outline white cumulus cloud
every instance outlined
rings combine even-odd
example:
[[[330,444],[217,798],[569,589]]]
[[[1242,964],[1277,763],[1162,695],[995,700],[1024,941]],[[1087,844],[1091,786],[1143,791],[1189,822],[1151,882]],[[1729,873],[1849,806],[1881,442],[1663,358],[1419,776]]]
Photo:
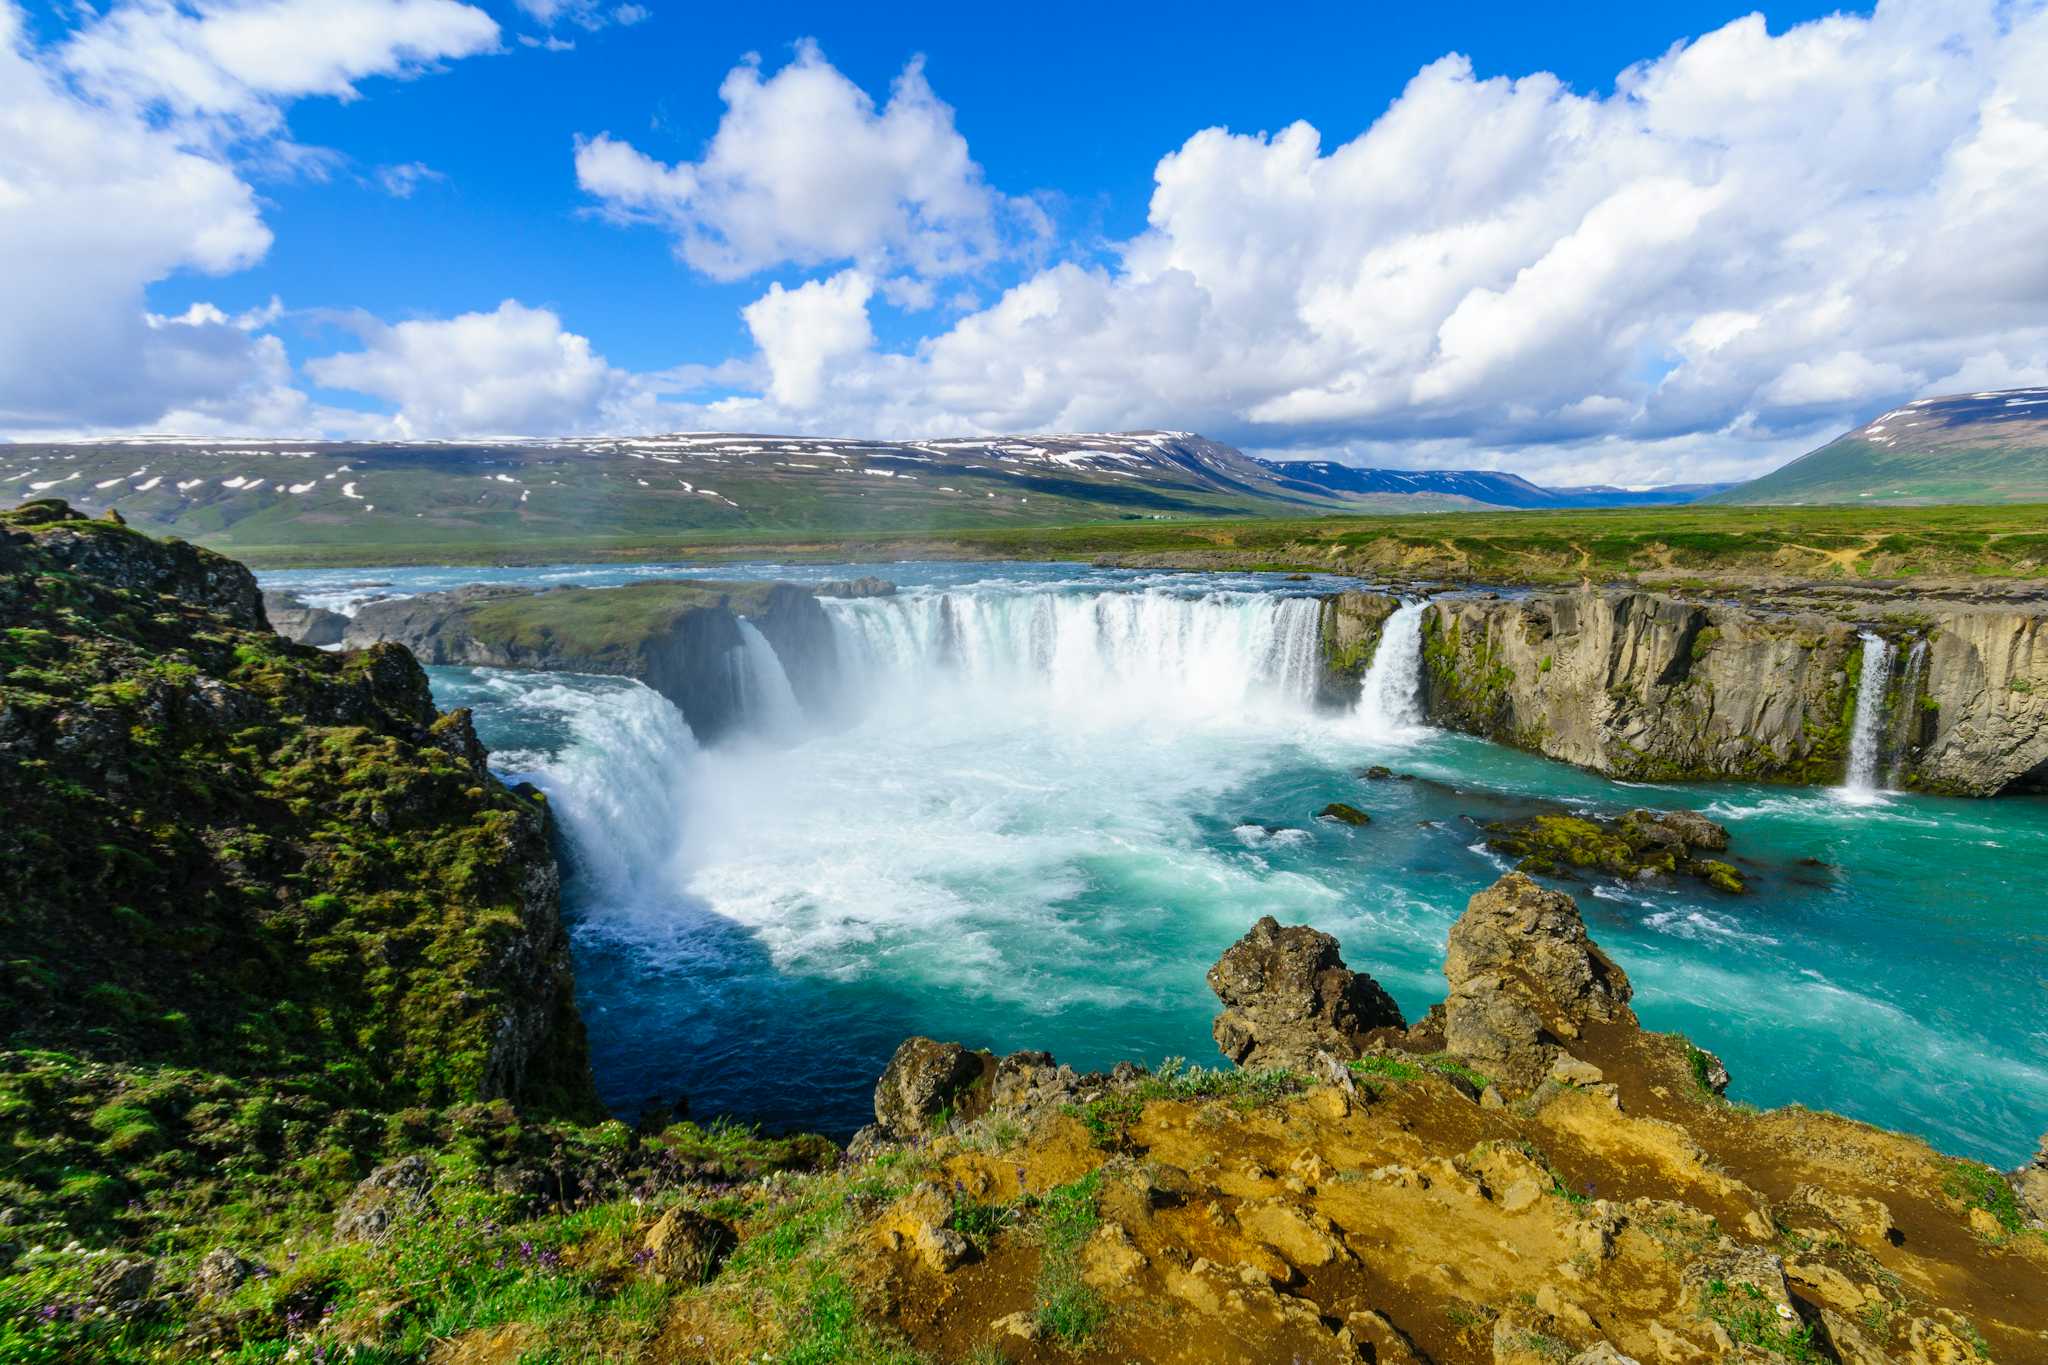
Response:
[[[1706,478],[1750,474],[1890,402],[1977,375],[2036,375],[2048,357],[2048,91],[2048,16],[2040,3],[1881,6],[1869,17],[1838,15],[1773,34],[1753,15],[1621,73],[1609,94],[1578,93],[1551,75],[1482,79],[1457,55],[1427,65],[1370,128],[1334,147],[1305,122],[1269,134],[1204,129],[1158,163],[1147,228],[1103,266],[1064,262],[1023,278],[996,301],[903,352],[839,356],[823,386],[771,384],[750,409],[728,401],[721,410],[754,424],[901,432],[1145,426],[1200,427],[1249,445],[1402,462],[1506,464],[1554,479]],[[698,201],[697,167],[655,168],[642,203]],[[803,252],[767,245],[733,258],[746,265]]]
[[[770,373],[768,393],[774,401],[797,409],[816,403],[821,396],[828,367],[845,358],[862,354],[874,341],[866,306],[873,293],[872,281],[858,271],[848,270],[822,281],[812,281],[787,291],[779,283],[741,311]]]
[[[878,274],[895,264],[929,277],[977,269],[1002,255],[1013,231],[1040,232],[1044,219],[1028,201],[1010,200],[991,191],[954,123],[953,110],[934,95],[918,59],[906,66],[881,109],[806,40],[788,65],[767,77],[752,58],[729,73],[719,91],[727,109],[701,160],[667,164],[606,133],[577,141],[575,163],[578,182],[615,220],[654,223],[674,234],[678,257],[716,280],[739,279],[785,262],[809,267],[848,261]]]
[[[351,320],[363,348],[309,361],[304,368],[322,385],[372,395],[397,406],[388,433],[397,436],[491,435],[577,432],[601,425],[627,401],[633,386],[629,377],[606,362],[586,337],[565,330],[555,312],[506,300],[493,311],[385,324],[364,316]]]
[[[246,0],[242,3],[183,4],[125,0],[55,44],[35,44],[13,0],[0,0],[0,428],[21,433],[217,423],[236,411],[278,419],[294,404],[282,345],[260,331],[276,317],[231,319],[203,305],[173,319],[150,314],[147,287],[182,271],[220,276],[247,268],[264,257],[273,239],[244,170],[245,162],[319,167],[320,158],[283,136],[284,103],[310,94],[350,98],[365,77],[413,75],[434,62],[494,47],[497,27],[481,10],[449,0]]]
[[[442,61],[488,52],[498,45],[499,27],[482,9],[452,0],[127,0],[76,34],[66,46],[63,63],[92,93],[109,102],[162,106],[177,116],[230,120],[263,132],[277,126],[283,101],[317,95],[352,100],[366,77],[415,75]]]

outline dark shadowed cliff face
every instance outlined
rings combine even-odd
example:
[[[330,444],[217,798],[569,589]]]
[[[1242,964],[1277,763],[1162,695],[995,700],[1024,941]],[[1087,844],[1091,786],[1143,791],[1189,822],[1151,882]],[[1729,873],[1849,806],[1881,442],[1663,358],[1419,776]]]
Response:
[[[252,575],[223,557],[41,503],[0,514],[0,786],[9,816],[0,826],[0,926],[6,941],[0,1032],[7,1046],[302,1082],[335,1100],[381,1107],[509,1097],[575,1111],[592,1103],[543,804],[493,780],[465,712],[438,713],[417,662],[396,645],[336,656],[286,642],[269,629]]]
[[[837,667],[830,622],[811,591],[789,584],[662,580],[611,588],[559,588],[537,591],[516,588],[474,587],[368,604],[348,624],[344,642],[355,648],[382,641],[404,644],[426,663],[554,670],[635,677],[674,702],[699,740],[715,739],[743,720],[746,694],[742,614],[755,624],[786,666],[799,701],[821,711],[835,690]]]

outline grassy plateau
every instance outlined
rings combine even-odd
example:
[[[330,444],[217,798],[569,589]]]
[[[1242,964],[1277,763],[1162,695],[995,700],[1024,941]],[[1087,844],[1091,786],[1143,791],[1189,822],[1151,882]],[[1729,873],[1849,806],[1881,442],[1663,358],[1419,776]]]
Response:
[[[882,562],[919,559],[1092,560],[1196,569],[1232,568],[1349,573],[1367,577],[1549,583],[1648,577],[1778,576],[1801,579],[2034,578],[2048,566],[2048,503],[2001,506],[1901,507],[1718,507],[1476,512],[1300,518],[1232,518],[969,529],[769,535],[737,532],[517,537],[482,547],[414,540],[328,547],[301,545],[237,546],[238,555],[264,568],[435,563],[516,564],[584,560],[716,562],[760,558],[830,562]]]

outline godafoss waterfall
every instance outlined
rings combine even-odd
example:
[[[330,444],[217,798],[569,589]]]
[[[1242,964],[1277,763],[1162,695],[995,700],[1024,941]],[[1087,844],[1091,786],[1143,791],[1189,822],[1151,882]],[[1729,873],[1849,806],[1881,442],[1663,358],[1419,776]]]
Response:
[[[498,771],[546,790],[562,831],[582,1003],[604,1098],[622,1113],[683,1094],[696,1114],[849,1132],[868,1120],[874,1077],[905,1035],[920,1033],[998,1049],[1043,1048],[1080,1068],[1212,1053],[1206,967],[1261,914],[1325,929],[1414,1016],[1441,997],[1444,935],[1469,898],[1511,862],[1486,848],[1486,824],[1560,809],[1613,816],[1634,807],[1692,808],[1725,825],[1748,891],[1730,895],[1693,878],[1624,880],[1591,872],[1574,885],[1594,937],[1628,968],[1646,1025],[1681,1030],[1727,1059],[1736,1098],[1767,1106],[1795,1101],[1922,1133],[1945,1149],[2008,1164],[2030,1151],[2048,1107],[2047,949],[2038,912],[2014,891],[2048,856],[2048,805],[2029,795],[1974,801],[1894,792],[1912,705],[1892,678],[1928,668],[1925,646],[1864,645],[1844,761],[1811,785],[1623,781],[1425,723],[1424,692],[1458,622],[1415,596],[1385,615],[1371,659],[1343,704],[1318,696],[1325,595],[1347,584],[1244,575],[1163,575],[1057,566],[893,565],[894,595],[820,599],[830,636],[796,654],[764,623],[744,620],[731,660],[745,718],[715,739],[697,737],[667,698],[629,678],[471,667],[430,669],[440,704],[470,706]],[[679,571],[567,566],[548,570],[432,570],[271,575],[324,606],[479,581],[605,586]],[[844,578],[848,569],[722,567],[717,577]],[[1562,679],[1570,664],[1550,644],[1532,644],[1528,674]],[[1332,801],[1370,815],[1361,827],[1317,816]]]

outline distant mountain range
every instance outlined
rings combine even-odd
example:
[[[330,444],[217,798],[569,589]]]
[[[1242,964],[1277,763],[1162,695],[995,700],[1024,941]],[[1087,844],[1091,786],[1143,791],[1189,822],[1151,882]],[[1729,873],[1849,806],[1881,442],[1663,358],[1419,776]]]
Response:
[[[1919,399],[1891,411],[1767,475],[1703,499],[1708,502],[1750,504],[1870,504],[2007,503],[2048,501],[2048,389],[2030,388]]]
[[[1691,484],[1632,489],[1603,485],[1545,488],[1514,474],[1496,471],[1427,471],[1363,468],[1326,461],[1258,461],[1280,476],[1288,488],[1352,495],[1442,496],[1463,499],[1478,505],[1519,508],[1572,508],[1671,505],[1693,502],[1710,493],[1731,488],[1732,484]]]
[[[1267,461],[1188,432],[1144,431],[893,442],[745,434],[677,434],[653,437],[437,442],[348,442],[140,437],[91,443],[0,445],[0,500],[59,495],[90,511],[113,507],[138,526],[253,555],[370,547],[387,556],[410,546],[479,550],[506,543],[573,548],[770,535],[1029,527],[1109,520],[1634,505],[1691,501],[1703,489],[1546,489],[1511,474],[1482,471],[1371,470],[1322,461]]]

